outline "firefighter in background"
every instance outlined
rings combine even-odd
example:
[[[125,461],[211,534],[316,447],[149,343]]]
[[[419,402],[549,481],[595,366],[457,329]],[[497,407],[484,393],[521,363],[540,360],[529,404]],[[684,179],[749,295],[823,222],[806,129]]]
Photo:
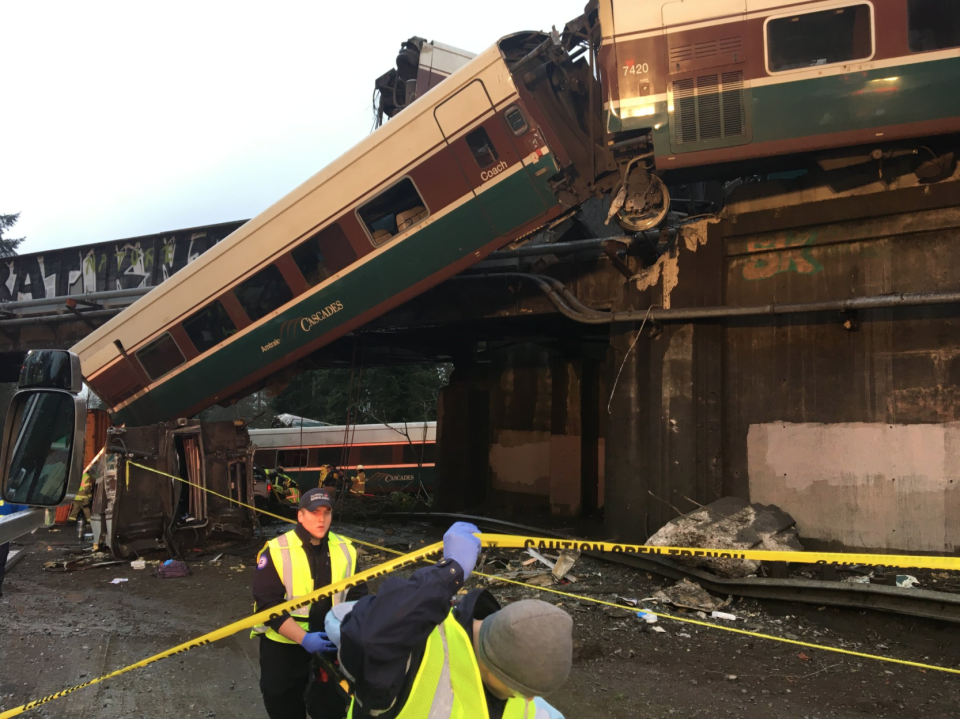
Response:
[[[345,493],[349,492],[353,482],[337,469],[328,464],[321,465],[320,478],[320,486],[334,489],[338,497]]]
[[[365,493],[365,487],[366,477],[365,470],[363,465],[357,465],[357,473],[353,479],[353,484],[350,490],[353,493],[359,494],[361,495]]]
[[[273,486],[276,497],[282,504],[286,504],[293,507],[299,506],[301,495],[298,485],[291,477],[284,472],[284,468],[281,466],[271,474],[268,469],[268,476]]]
[[[77,520],[81,511],[87,523],[90,524],[91,514],[91,505],[93,494],[93,490],[95,483],[95,476],[93,466],[90,466],[82,475],[81,483],[72,505],[68,520],[72,522]]]

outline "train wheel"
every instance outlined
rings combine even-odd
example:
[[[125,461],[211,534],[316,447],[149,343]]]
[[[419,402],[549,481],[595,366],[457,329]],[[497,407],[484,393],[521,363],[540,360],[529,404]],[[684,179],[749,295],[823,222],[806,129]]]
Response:
[[[617,222],[625,229],[631,232],[639,232],[651,229],[659,225],[667,215],[670,205],[670,196],[667,187],[658,176],[646,173],[642,168],[636,168],[630,175],[623,203],[616,215]],[[615,197],[619,197],[619,188],[615,193]],[[641,172],[641,177],[635,177]]]

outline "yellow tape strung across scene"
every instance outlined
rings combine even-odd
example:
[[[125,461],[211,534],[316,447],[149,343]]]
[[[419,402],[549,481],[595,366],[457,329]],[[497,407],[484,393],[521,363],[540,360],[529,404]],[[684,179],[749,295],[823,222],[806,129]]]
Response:
[[[403,567],[410,566],[442,552],[442,543],[437,543],[402,556],[361,572],[345,580],[323,587],[308,595],[253,615],[105,675],[0,713],[0,719],[8,719],[77,691],[169,657],[209,644],[260,624],[285,612],[314,603],[369,579],[379,577]],[[702,621],[644,610],[661,618],[742,635],[867,659],[888,662],[933,671],[960,674],[960,670],[859,652],[743,630]],[[621,553],[639,549],[669,550],[673,548],[654,548],[597,542],[580,542],[542,538],[480,534],[483,547],[498,548],[576,549],[583,551],[605,551]],[[478,576],[535,590],[623,609],[621,605],[558,590],[474,572]],[[862,558],[878,558],[886,555],[854,555],[838,554],[825,556],[836,556],[865,563]],[[131,462],[134,466],[199,487],[181,478]],[[350,540],[385,552],[401,554],[395,550],[358,540]],[[259,512],[266,512],[200,486],[206,491]],[[766,555],[777,555],[777,561],[784,561],[778,556],[797,554],[788,552],[762,552]],[[274,515],[270,515],[287,522],[292,520]]]
[[[659,555],[669,558],[709,558],[838,565],[879,565],[902,568],[918,568],[960,571],[960,557],[945,557],[910,555],[892,555],[863,553],[807,552],[737,549],[714,549],[641,545],[509,535],[483,534],[487,539],[499,541],[502,548],[549,550],[574,549],[580,551],[607,552],[617,554],[646,554]],[[134,462],[128,462],[126,466],[134,466],[190,485],[249,509],[290,523],[294,521],[244,503],[179,477],[156,470]],[[383,550],[382,546],[348,538],[357,543]]]
[[[480,534],[482,546],[489,548],[575,549],[579,551],[590,551],[620,553],[653,553],[671,556],[719,556],[737,559],[764,559],[768,561],[798,561],[797,555],[816,555],[821,562],[839,563],[884,564],[891,566],[924,566],[916,560],[953,559],[953,563],[936,564],[936,568],[957,569],[955,558],[910,557],[895,555],[781,552],[740,550],[736,552],[632,545],[504,535]],[[367,580],[384,575],[442,552],[442,543],[437,543],[359,573],[348,579],[329,585],[301,598],[253,615],[118,670],[40,699],[0,713],[0,719],[7,719],[79,690],[166,658],[213,642],[258,625],[287,611],[308,605]],[[865,653],[774,636],[677,616],[643,610],[660,618],[808,648],[946,673],[960,674],[960,670]],[[621,605],[554,589],[474,572],[477,576],[571,598],[623,609]],[[274,515],[185,480],[129,461],[127,473],[131,465],[190,484],[235,503],[288,522],[292,520]],[[395,550],[358,540],[350,540],[385,552],[401,554]]]
[[[82,689],[177,654],[209,644],[278,617],[283,613],[309,605],[363,582],[391,573],[397,569],[415,564],[422,559],[442,553],[442,543],[436,543],[358,573],[347,579],[334,583],[291,601],[257,613],[120,669],[45,697],[0,713],[0,719],[7,719]]]

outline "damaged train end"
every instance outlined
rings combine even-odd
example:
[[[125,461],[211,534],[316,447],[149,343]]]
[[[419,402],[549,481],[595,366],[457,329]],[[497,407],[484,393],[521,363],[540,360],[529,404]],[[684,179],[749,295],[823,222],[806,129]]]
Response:
[[[139,427],[112,427],[106,431],[106,452],[92,469],[95,480],[91,523],[94,541],[120,558],[130,558],[152,550],[164,549],[174,556],[204,547],[209,541],[250,539],[257,525],[256,513],[253,509],[253,448],[246,428],[242,423],[182,421]]]

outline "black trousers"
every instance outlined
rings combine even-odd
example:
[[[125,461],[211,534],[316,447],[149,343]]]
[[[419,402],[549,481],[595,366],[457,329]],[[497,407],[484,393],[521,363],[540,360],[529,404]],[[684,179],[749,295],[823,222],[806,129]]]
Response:
[[[270,719],[305,719],[308,715],[313,719],[342,719],[346,716],[347,704],[338,692],[331,677],[325,683],[312,665],[311,656],[300,645],[276,642],[261,635],[260,640],[260,661],[261,671],[260,686],[265,708]]]
[[[8,556],[10,547],[10,543],[8,542],[0,545],[0,594],[2,594],[2,585],[5,574],[5,566]]]

